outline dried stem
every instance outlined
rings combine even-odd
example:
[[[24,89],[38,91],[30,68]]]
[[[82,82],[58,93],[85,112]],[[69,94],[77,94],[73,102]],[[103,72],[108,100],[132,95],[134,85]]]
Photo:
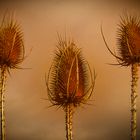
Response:
[[[70,105],[67,105],[65,109],[66,115],[66,140],[72,140],[72,122],[73,110],[73,106],[69,104]]]
[[[137,128],[136,121],[136,112],[137,114],[136,105],[137,92],[137,88],[138,74],[138,64],[136,63],[137,64],[132,64],[131,71],[132,75],[132,79],[131,92],[131,140],[136,140],[136,126]]]
[[[6,139],[5,136],[5,114],[4,105],[5,99],[3,98],[5,98],[4,94],[5,88],[6,74],[6,68],[4,65],[1,69],[0,82],[0,94],[1,98],[0,96],[1,102],[0,103],[1,103],[0,107],[2,108],[0,108],[1,112],[1,140],[5,140]]]

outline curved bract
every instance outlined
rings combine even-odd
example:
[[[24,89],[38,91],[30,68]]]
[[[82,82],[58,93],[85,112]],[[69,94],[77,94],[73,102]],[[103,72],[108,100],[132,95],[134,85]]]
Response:
[[[82,103],[86,103],[86,102],[89,98],[91,96],[94,85],[94,80],[92,79],[92,75],[88,64],[83,58],[81,54],[81,50],[77,48],[77,47],[73,41],[68,41],[60,39],[57,48],[53,62],[53,63],[48,74],[48,78],[47,83],[49,99],[50,99],[53,105],[57,105],[61,106],[65,108],[67,105],[72,104],[75,106],[79,105]]]
[[[18,64],[22,62],[24,58],[24,52],[23,37],[23,33],[22,33],[19,25],[11,19],[4,19],[1,26],[0,27],[0,67],[1,67],[5,66],[7,69],[10,68],[18,68]]]

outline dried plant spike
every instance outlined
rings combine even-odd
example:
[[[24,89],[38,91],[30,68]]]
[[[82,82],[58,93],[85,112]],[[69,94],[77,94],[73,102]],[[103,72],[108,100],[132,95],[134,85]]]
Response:
[[[136,112],[136,106],[137,90],[138,72],[138,66],[140,63],[140,26],[138,17],[130,16],[126,16],[125,18],[121,18],[120,26],[118,30],[118,37],[119,53],[122,58],[123,58],[123,62],[126,66],[131,65],[132,80],[131,91],[131,140],[136,140],[136,130],[137,126],[136,119],[137,121]]]
[[[1,106],[0,104],[1,116],[1,140],[5,140],[6,139],[5,124],[5,112],[4,108],[5,98],[4,94],[6,78],[6,72],[13,68],[19,68],[19,64],[24,60],[24,51],[23,38],[23,34],[21,31],[19,24],[12,19],[13,18],[5,15],[0,26],[0,68],[1,72],[0,75],[0,100]]]
[[[140,61],[140,26],[138,17],[132,16],[128,16],[127,14],[127,16],[123,18],[122,16],[121,19],[118,30],[118,36],[117,41],[118,39],[118,44],[119,52],[118,52],[123,61],[123,64],[127,66],[132,64],[134,63],[138,63],[139,65]]]
[[[51,67],[48,74],[48,78],[46,82],[46,83],[48,90],[48,96],[53,106],[54,105],[59,106],[63,108],[66,113],[66,136],[67,140],[72,140],[72,115],[74,111],[74,108],[78,106],[87,102],[91,95],[93,90],[94,86],[95,79],[93,80],[91,71],[89,66],[82,56],[81,51],[82,50],[78,48],[74,42],[75,41],[67,40],[63,40],[59,35],[59,39],[57,47],[57,51],[55,52],[55,56]]]
[[[131,140],[136,140],[136,131],[137,125],[136,121],[137,119],[136,115],[137,115],[136,105],[137,91],[138,73],[138,67],[140,64],[140,21],[138,17],[129,15],[128,16],[127,14],[122,17],[121,18],[118,29],[117,43],[118,47],[118,56],[110,50],[109,46],[108,46],[103,33],[102,28],[101,29],[102,36],[106,46],[110,53],[117,59],[118,63],[118,65],[125,66],[131,66],[132,81],[131,88]]]
[[[23,38],[23,34],[21,30],[20,25],[11,18],[5,17],[0,28],[0,65],[1,67],[5,65],[7,69],[12,68],[18,68],[18,66],[24,59],[24,49]]]
[[[81,54],[81,50],[77,48],[77,47],[73,41],[71,42],[72,41],[59,40],[58,47],[57,45],[58,50],[55,53],[55,55],[54,60],[49,72],[47,81],[48,93],[49,98],[53,105],[58,105],[63,107],[64,108],[69,104],[73,104],[75,107],[81,104],[86,102],[92,91],[94,83],[91,83],[90,87],[88,83],[90,79],[88,76],[92,74],[87,72],[91,71],[90,70],[88,63],[82,58]],[[89,91],[89,92],[86,91],[90,90]]]

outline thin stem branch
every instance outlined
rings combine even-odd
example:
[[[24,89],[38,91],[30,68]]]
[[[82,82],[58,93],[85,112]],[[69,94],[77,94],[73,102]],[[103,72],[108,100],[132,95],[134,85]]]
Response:
[[[5,114],[4,105],[5,99],[3,98],[5,98],[4,94],[5,88],[6,74],[6,69],[4,65],[1,69],[0,82],[0,98],[1,102],[0,103],[1,103],[0,107],[1,113],[1,140],[5,140],[6,139],[5,136]]]
[[[73,110],[73,106],[71,105],[67,105],[65,110],[66,114],[66,140],[72,140],[72,122]]]
[[[137,126],[136,121],[137,118],[136,113],[137,115],[136,104],[137,92],[137,88],[138,74],[138,64],[132,64],[131,71],[132,75],[132,79],[131,92],[131,140],[136,140],[136,130]]]

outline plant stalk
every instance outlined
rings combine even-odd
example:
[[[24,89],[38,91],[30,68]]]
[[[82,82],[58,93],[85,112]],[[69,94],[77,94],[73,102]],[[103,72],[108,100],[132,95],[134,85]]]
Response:
[[[66,114],[66,119],[65,117],[66,121],[66,140],[72,140],[72,122],[73,110],[73,106],[71,105],[67,105],[65,110]]]
[[[137,64],[132,64],[131,70],[132,78],[131,93],[131,140],[136,140],[136,132],[137,124],[136,122],[137,118],[136,114],[137,116],[136,103],[136,99],[138,95],[137,94],[137,88],[138,74],[138,64],[136,63]]]
[[[5,136],[5,112],[4,108],[5,98],[4,94],[5,88],[6,74],[6,68],[4,65],[1,69],[0,82],[0,98],[1,102],[0,103],[1,103],[0,107],[1,113],[1,140],[5,140],[6,139]]]

